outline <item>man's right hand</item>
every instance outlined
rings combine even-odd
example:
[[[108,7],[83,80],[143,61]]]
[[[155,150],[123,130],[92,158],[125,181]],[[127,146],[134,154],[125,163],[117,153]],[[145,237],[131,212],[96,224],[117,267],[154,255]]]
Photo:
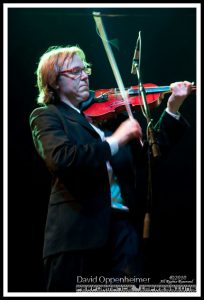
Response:
[[[122,146],[129,142],[131,140],[135,138],[141,139],[142,135],[142,130],[140,124],[134,119],[128,119],[121,123],[120,125],[112,135],[111,137],[112,137],[117,141],[118,145],[118,146]]]

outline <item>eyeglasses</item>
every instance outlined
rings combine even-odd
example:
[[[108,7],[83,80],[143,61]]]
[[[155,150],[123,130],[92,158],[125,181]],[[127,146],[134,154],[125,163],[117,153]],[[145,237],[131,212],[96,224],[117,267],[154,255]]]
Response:
[[[83,67],[85,68],[76,67],[75,68],[69,69],[64,70],[59,72],[59,75],[63,75],[67,76],[66,75],[76,79],[77,78],[81,76],[82,75],[82,71],[84,71],[87,75],[91,75],[91,68]],[[67,73],[69,74],[66,74]]]

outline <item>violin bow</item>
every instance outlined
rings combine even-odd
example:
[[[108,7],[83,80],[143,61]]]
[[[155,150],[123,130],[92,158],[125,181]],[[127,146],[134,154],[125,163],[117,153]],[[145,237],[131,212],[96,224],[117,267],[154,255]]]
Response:
[[[93,16],[99,33],[101,38],[107,55],[115,77],[115,79],[117,83],[126,108],[126,110],[130,119],[134,119],[130,105],[128,100],[127,93],[124,86],[118,67],[111,49],[110,45],[109,45],[107,37],[103,24],[100,14],[100,12],[93,12]],[[141,146],[143,146],[143,143],[141,138],[139,138]]]
[[[128,115],[130,119],[134,119],[130,105],[128,101],[127,95],[120,73],[111,48],[108,42],[107,36],[104,28],[102,20],[100,14],[100,12],[93,12],[93,16],[99,33],[101,34],[99,35],[102,40],[104,47],[114,74],[119,89],[125,104]]]

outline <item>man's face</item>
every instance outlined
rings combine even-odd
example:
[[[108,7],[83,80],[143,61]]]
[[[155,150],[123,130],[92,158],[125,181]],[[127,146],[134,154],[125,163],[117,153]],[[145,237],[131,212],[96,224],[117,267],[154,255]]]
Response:
[[[60,99],[64,99],[64,100],[68,99],[74,106],[78,107],[79,103],[86,100],[89,96],[89,84],[88,75],[84,72],[86,71],[82,70],[81,74],[79,75],[74,75],[74,72],[68,72],[62,73],[60,74],[58,83],[59,89],[59,93]],[[84,65],[82,61],[79,57],[78,55],[74,55],[71,61],[68,60],[70,59],[65,60],[63,67],[61,71],[67,70],[71,70],[75,71],[75,70],[79,69],[84,69]]]

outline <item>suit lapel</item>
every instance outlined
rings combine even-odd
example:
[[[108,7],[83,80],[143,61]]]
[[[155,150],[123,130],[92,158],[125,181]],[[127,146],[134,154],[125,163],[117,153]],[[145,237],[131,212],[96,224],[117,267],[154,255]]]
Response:
[[[83,115],[79,113],[75,110],[65,103],[63,102],[61,102],[57,104],[56,107],[62,114],[64,118],[70,120],[79,124],[87,129],[93,135],[100,138],[99,134],[96,132]]]

